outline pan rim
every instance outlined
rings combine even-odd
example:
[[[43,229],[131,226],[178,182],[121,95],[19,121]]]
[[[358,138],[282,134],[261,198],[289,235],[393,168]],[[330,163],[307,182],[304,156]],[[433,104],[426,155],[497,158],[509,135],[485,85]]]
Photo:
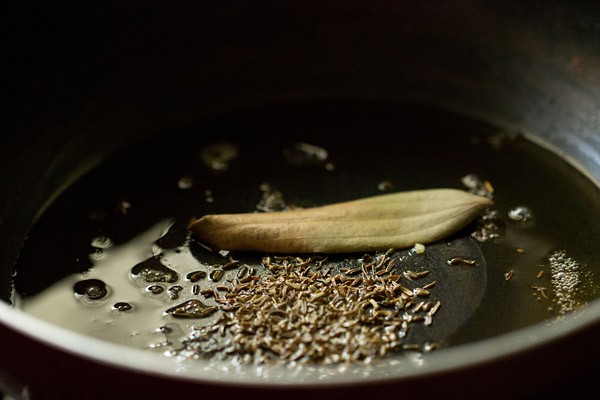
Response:
[[[291,379],[259,379],[249,376],[234,376],[226,371],[217,371],[209,376],[202,374],[202,367],[208,367],[207,362],[199,361],[187,366],[176,360],[138,349],[87,336],[55,325],[22,312],[5,303],[0,303],[0,323],[5,326],[36,341],[68,354],[118,370],[126,371],[201,384],[270,388],[317,388],[360,385],[364,384],[397,383],[407,380],[471,368],[508,358],[547,346],[562,339],[566,340],[576,333],[600,325],[600,300],[596,300],[579,309],[559,318],[550,319],[516,330],[490,338],[438,350],[427,354],[427,362],[421,363],[415,368],[398,368],[395,373],[391,373],[384,376],[366,376],[359,380],[352,374],[333,374],[325,379],[317,373],[302,381]]]

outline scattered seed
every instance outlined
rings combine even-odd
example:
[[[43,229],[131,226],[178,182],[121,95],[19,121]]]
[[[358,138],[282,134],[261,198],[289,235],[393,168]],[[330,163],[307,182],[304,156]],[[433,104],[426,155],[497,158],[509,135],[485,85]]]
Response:
[[[413,289],[414,295],[424,297],[429,296],[430,292],[427,290],[426,289],[417,287],[418,288]]]
[[[533,285],[531,286],[536,292],[536,293],[540,295],[541,297],[542,298],[547,300],[548,298],[547,294],[546,293],[546,287]]]
[[[224,264],[222,268],[226,271],[232,270],[238,268],[238,267],[240,263],[238,260],[234,260],[230,258],[230,260],[228,263]]]
[[[388,264],[385,270],[387,273],[391,273],[391,271],[393,271],[397,262],[397,260],[396,258],[392,258],[388,263]]]
[[[544,271],[542,270],[541,270],[537,273],[536,277],[539,278],[540,278],[544,275]]]
[[[400,288],[401,292],[405,294],[405,295],[409,297],[413,297],[414,294],[413,291],[403,286],[398,287]]]
[[[512,270],[507,271],[504,275],[504,279],[507,281],[509,281],[512,277],[514,273],[514,271]]]
[[[474,266],[476,265],[476,261],[471,259],[467,259],[460,257],[456,257],[449,259],[446,263],[451,266],[456,266],[460,265],[465,266]]]
[[[224,270],[214,270],[209,274],[209,278],[214,282],[217,282],[221,280],[224,275]]]
[[[408,271],[405,271],[406,276],[410,279],[415,279],[419,277],[419,275],[415,272],[411,270],[406,270]]]
[[[210,324],[197,326],[192,336],[183,342],[186,354],[224,358],[230,357],[243,363],[265,364],[270,362],[289,363],[307,363],[314,362],[326,364],[350,362],[370,363],[374,357],[385,355],[392,351],[419,350],[421,346],[403,341],[413,323],[431,324],[435,313],[440,306],[439,300],[435,305],[427,301],[416,302],[416,297],[427,297],[437,282],[433,281],[423,287],[409,288],[398,283],[402,275],[389,275],[395,265],[388,252],[360,258],[360,268],[352,268],[333,274],[330,267],[322,268],[325,258],[265,257],[262,262],[268,272],[259,276],[247,276],[231,281],[231,285],[219,285],[213,290],[203,290],[198,292],[207,298],[214,298],[216,306],[186,302],[170,309],[169,313],[176,318],[199,318],[221,311],[218,318]],[[216,269],[209,276],[212,281],[217,273],[224,274],[223,269]],[[415,280],[429,272],[409,273]],[[224,297],[219,297],[218,290],[225,291]]]
[[[247,276],[249,272],[249,270],[247,266],[242,266],[238,271],[236,275],[237,279],[241,279]]]
[[[487,180],[484,181],[484,186],[488,193],[492,194],[494,193],[494,189],[491,183]]]
[[[433,281],[423,286],[423,289],[429,289],[437,285],[438,283],[437,281]]]
[[[207,273],[204,271],[194,271],[192,272],[191,272],[186,275],[186,279],[190,281],[191,282],[197,282],[203,279],[207,276]]]
[[[438,310],[440,308],[441,304],[440,300],[439,302],[438,300],[434,306],[433,306],[429,312],[429,314],[433,316]]]

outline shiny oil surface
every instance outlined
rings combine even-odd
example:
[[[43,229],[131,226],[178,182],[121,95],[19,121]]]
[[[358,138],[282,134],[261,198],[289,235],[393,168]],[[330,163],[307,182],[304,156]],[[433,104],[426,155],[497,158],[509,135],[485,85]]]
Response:
[[[437,342],[443,347],[481,340],[543,321],[552,323],[598,297],[598,252],[595,242],[600,233],[600,195],[597,185],[558,155],[529,140],[527,135],[435,109],[378,103],[318,102],[243,109],[220,114],[178,131],[166,132],[161,140],[140,144],[105,160],[56,199],[37,221],[21,254],[15,279],[16,306],[30,314],[87,335],[158,352],[177,348],[196,320],[178,320],[165,311],[189,298],[202,298],[199,291],[211,285],[211,267],[230,256],[211,252],[190,238],[185,228],[190,219],[207,213],[276,211],[291,206],[308,207],[388,192],[446,187],[485,191],[494,198],[495,206],[485,217],[454,237],[426,249],[429,259],[417,258],[408,248],[397,251],[402,267],[437,270],[442,286],[436,295],[442,303],[439,319],[416,334],[420,342]],[[176,279],[140,279],[135,267],[158,256],[177,275]],[[467,254],[479,260],[479,268],[470,271],[446,265],[446,259]],[[233,255],[260,270],[260,254],[237,254]],[[102,288],[92,285],[90,299],[85,289],[95,278],[107,286],[105,294],[94,298]],[[196,283],[188,277],[200,269],[207,273]],[[221,279],[232,279],[238,270],[226,271]],[[341,260],[356,260],[361,254],[344,255]],[[211,323],[211,317],[200,319],[203,324]]]

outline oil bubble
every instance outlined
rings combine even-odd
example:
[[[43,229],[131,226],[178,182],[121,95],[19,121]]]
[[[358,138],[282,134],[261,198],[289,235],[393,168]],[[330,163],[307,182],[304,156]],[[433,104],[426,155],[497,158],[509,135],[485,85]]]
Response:
[[[183,189],[188,189],[192,188],[194,184],[194,180],[192,177],[188,176],[184,176],[180,178],[179,179],[177,183],[178,188]]]
[[[158,295],[164,292],[165,288],[163,286],[159,285],[151,285],[146,288],[146,292],[147,292],[154,295]]]
[[[267,182],[262,182],[259,188],[263,192],[262,196],[256,206],[257,210],[266,212],[279,211],[286,209],[287,205],[285,201],[282,193],[274,188]]]
[[[92,247],[100,249],[106,249],[112,246],[113,244],[112,240],[108,237],[104,236],[97,236],[92,239],[90,243]]]
[[[102,248],[92,247],[92,251],[90,252],[89,257],[92,260],[98,260],[104,257],[104,252]]]
[[[209,306],[203,303],[198,300],[192,299],[166,310],[166,313],[170,314],[175,318],[187,318],[185,319],[203,318],[207,317],[219,310],[216,306]]]
[[[203,148],[200,153],[200,158],[206,166],[215,171],[225,171],[229,168],[230,164],[237,156],[239,151],[237,147],[230,143],[224,142],[209,145]]]
[[[102,299],[107,295],[108,291],[105,283],[98,279],[87,279],[79,281],[74,285],[73,289],[75,293],[78,297],[84,297],[89,300],[93,301]]]
[[[132,268],[131,273],[134,278],[140,277],[145,281],[150,283],[157,282],[167,282],[171,283],[176,282],[179,278],[178,273],[162,264],[158,257],[155,256],[137,264]]]
[[[166,326],[160,326],[154,331],[157,333],[168,334],[172,332],[174,330],[170,327]]]
[[[170,298],[174,300],[179,298],[179,294],[183,289],[183,287],[179,285],[177,285],[170,287],[168,290],[168,294]]]
[[[114,304],[113,303],[112,309],[115,311],[124,312],[129,311],[133,309],[133,307],[130,303],[126,302],[118,302]]]
[[[391,181],[387,180],[382,180],[384,181],[379,182],[377,186],[378,190],[381,191],[388,191],[392,189],[393,189],[394,185]]]
[[[286,160],[289,164],[298,166],[313,165],[320,165],[327,161],[329,156],[328,152],[325,148],[312,144],[301,142],[299,142],[294,144],[293,148],[286,148],[283,150],[283,154]]]
[[[528,221],[532,219],[533,218],[533,214],[531,210],[527,207],[525,206],[517,206],[509,211],[508,214],[509,218],[516,221]]]

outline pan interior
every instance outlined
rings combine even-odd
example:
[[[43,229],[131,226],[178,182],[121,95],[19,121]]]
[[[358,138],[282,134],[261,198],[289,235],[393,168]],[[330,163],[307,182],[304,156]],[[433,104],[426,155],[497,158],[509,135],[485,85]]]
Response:
[[[246,253],[226,254],[211,252],[191,238],[185,228],[191,218],[211,213],[265,212],[294,207],[310,207],[390,192],[446,187],[463,189],[494,197],[495,206],[467,228],[444,241],[427,246],[421,255],[410,249],[397,249],[388,256],[396,259],[396,273],[429,271],[421,286],[436,281],[428,296],[418,300],[433,306],[439,301],[441,306],[429,323],[412,323],[400,349],[388,354],[387,361],[401,359],[405,355],[443,349],[493,337],[538,323],[558,320],[597,299],[599,286],[596,267],[600,262],[595,240],[600,234],[600,193],[596,184],[558,155],[528,139],[529,135],[437,109],[382,102],[317,101],[304,103],[277,104],[232,110],[164,134],[160,139],[138,145],[106,159],[60,195],[34,225],[19,260],[14,283],[15,306],[32,315],[80,333],[166,355],[180,354],[193,326],[212,324],[217,317],[181,319],[166,311],[195,297],[210,305],[215,303],[200,292],[234,280],[243,265],[254,268],[257,275],[264,273],[263,254]],[[159,257],[178,277],[156,282],[140,279],[134,267]],[[331,256],[323,265],[338,274],[341,268],[359,268],[363,253]],[[241,261],[217,282],[208,279],[213,270],[222,270],[229,259]],[[447,261],[456,257],[474,261],[474,265],[449,265]],[[107,292],[96,300],[80,295],[87,290]],[[202,269],[206,276],[195,282],[188,275]]]

